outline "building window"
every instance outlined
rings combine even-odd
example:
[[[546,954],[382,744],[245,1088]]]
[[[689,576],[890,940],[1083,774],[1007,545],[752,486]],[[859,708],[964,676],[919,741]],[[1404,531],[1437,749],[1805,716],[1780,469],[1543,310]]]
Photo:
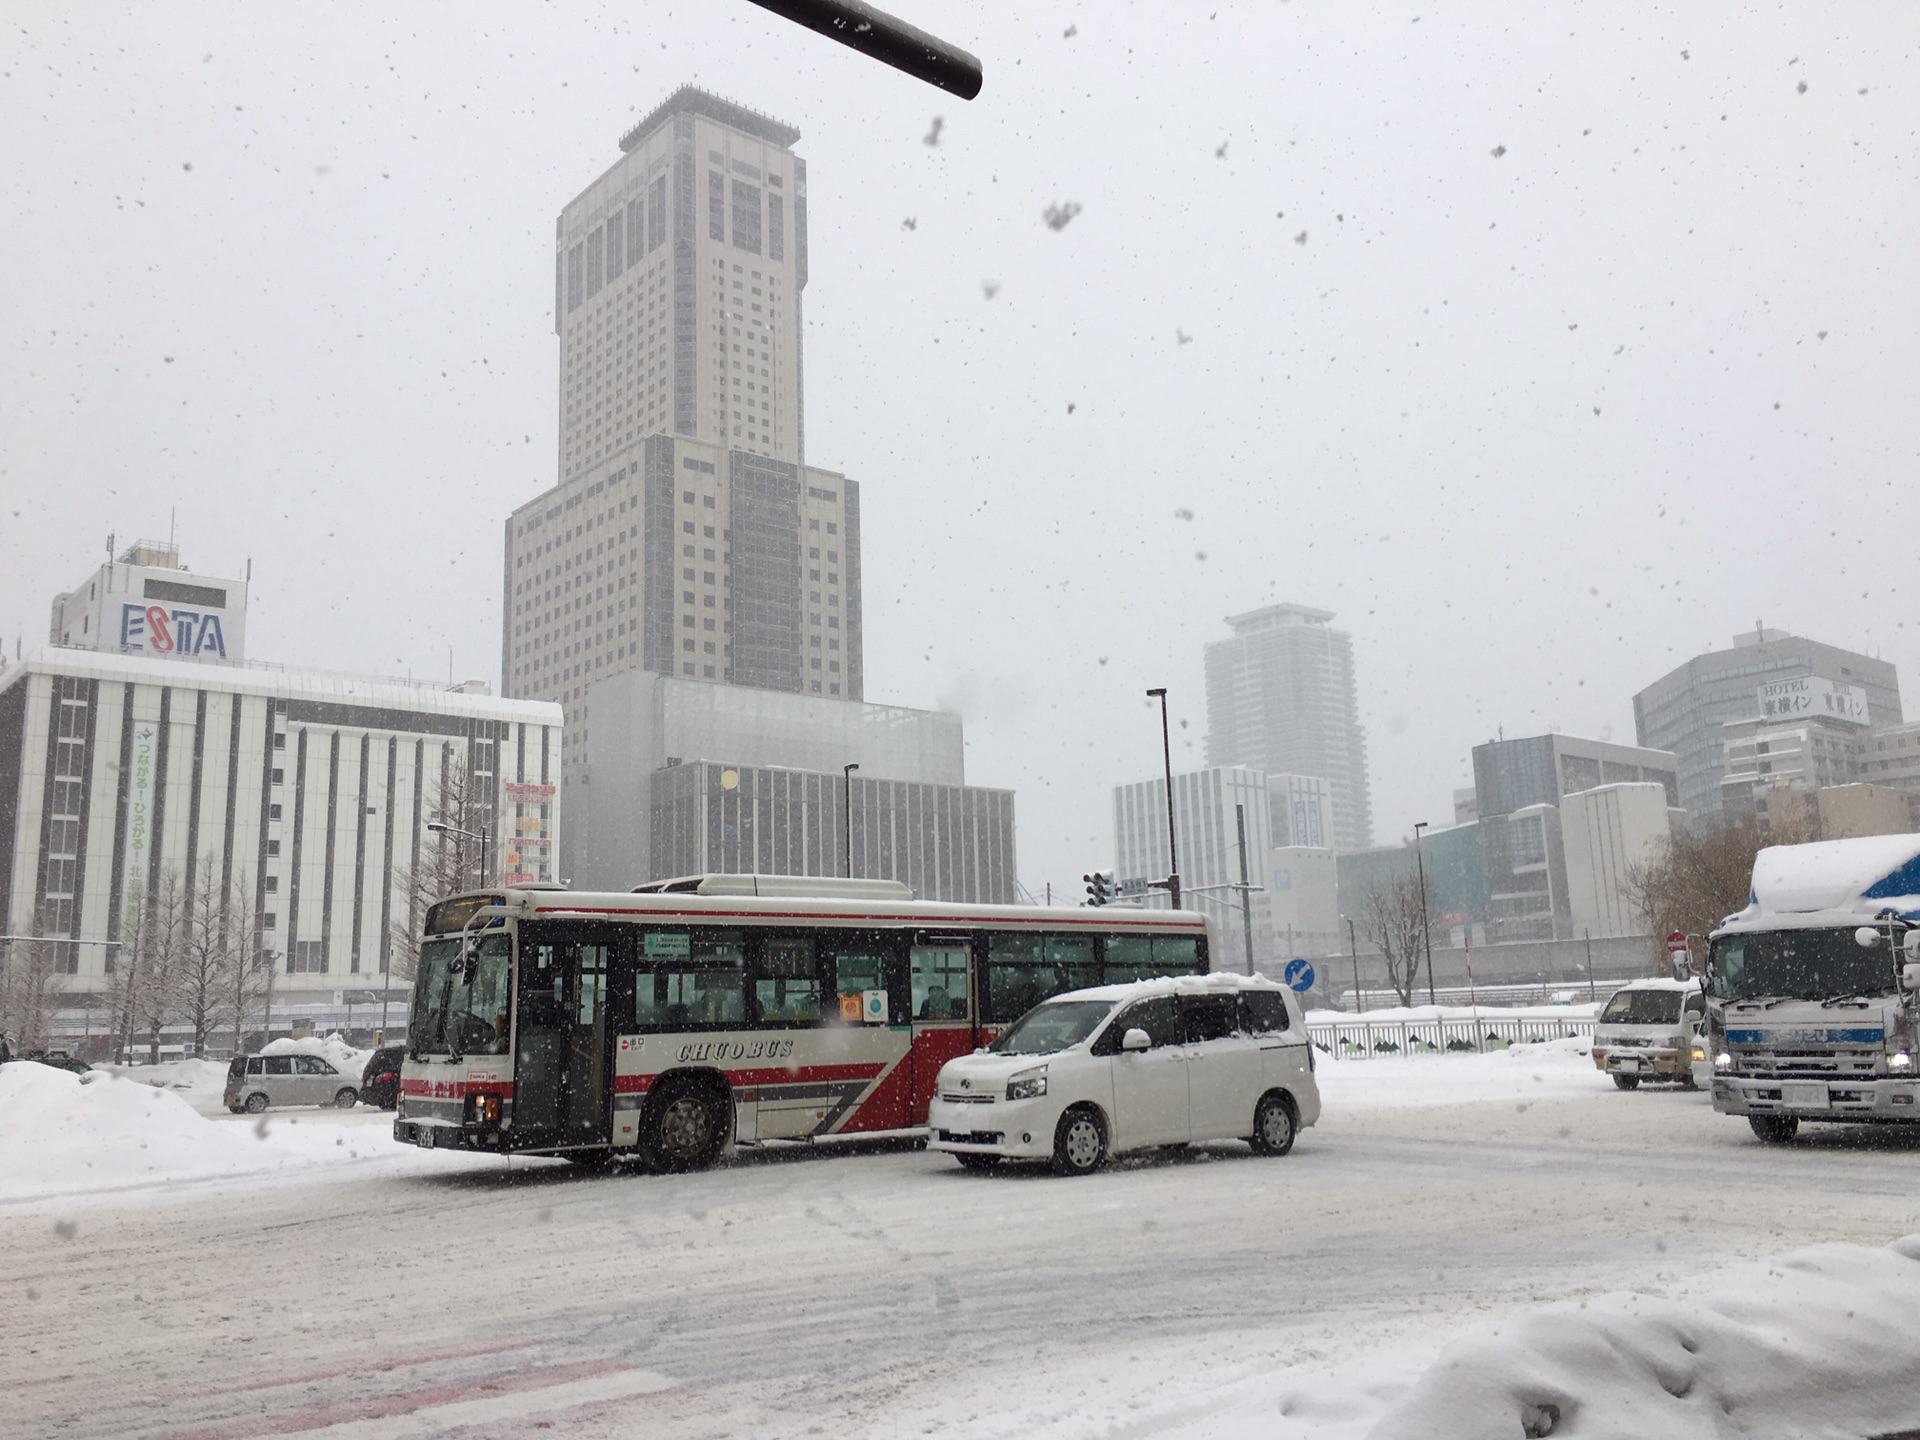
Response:
[[[271,772],[271,783],[275,785],[279,785],[284,783],[284,769],[276,767]]]
[[[270,821],[278,821],[282,819],[282,807],[279,803],[274,803],[269,805],[269,817]]]
[[[280,855],[281,851],[281,842],[277,839],[270,839],[267,843],[267,853],[269,857],[276,857]]]
[[[264,888],[266,893],[273,894],[278,892],[279,877],[275,876],[267,876],[264,880]]]
[[[325,941],[292,941],[288,956],[288,974],[303,973],[324,974],[329,969]]]
[[[273,748],[282,749],[286,748],[286,736],[285,732],[276,732],[273,737]]]
[[[709,171],[709,238],[715,240],[725,240],[725,179],[719,171]]]

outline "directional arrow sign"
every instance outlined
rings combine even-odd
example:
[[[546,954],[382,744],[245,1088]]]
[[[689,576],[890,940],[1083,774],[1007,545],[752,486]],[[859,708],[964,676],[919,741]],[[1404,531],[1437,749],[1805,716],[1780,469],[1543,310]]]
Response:
[[[1287,963],[1283,972],[1284,981],[1294,991],[1303,993],[1312,989],[1316,976],[1313,966],[1304,958],[1294,958]]]

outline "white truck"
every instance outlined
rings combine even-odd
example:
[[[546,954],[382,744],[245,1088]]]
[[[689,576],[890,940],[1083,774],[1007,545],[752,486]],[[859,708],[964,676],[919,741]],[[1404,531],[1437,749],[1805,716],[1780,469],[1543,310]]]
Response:
[[[1747,1117],[1756,1136],[1770,1144],[1790,1141],[1803,1121],[1862,1123],[1920,1123],[1920,1076],[1914,1068],[1920,993],[1920,836],[1909,833],[1761,849],[1755,859],[1749,905],[1713,929],[1705,965],[1715,1111]]]

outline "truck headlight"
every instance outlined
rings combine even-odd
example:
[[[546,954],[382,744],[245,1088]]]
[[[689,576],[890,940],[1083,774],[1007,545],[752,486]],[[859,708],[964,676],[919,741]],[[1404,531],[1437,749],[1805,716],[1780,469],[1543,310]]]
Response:
[[[1905,1050],[1900,1050],[1890,1057],[1888,1064],[1890,1070],[1899,1071],[1908,1071],[1912,1069],[1913,1061],[1911,1054]]]
[[[1729,1070],[1732,1065],[1732,1059],[1730,1053],[1724,1050],[1715,1055],[1713,1064],[1716,1070]]]
[[[1047,1069],[1045,1065],[1016,1073],[1009,1078],[1006,1089],[1006,1100],[1011,1101],[1035,1098],[1045,1095],[1047,1091]]]

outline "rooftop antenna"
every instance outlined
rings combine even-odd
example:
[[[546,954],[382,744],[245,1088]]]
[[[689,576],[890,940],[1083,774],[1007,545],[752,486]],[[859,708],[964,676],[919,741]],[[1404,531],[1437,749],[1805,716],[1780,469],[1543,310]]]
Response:
[[[169,530],[169,549],[175,548],[175,536],[177,511],[175,507],[170,507]]]

